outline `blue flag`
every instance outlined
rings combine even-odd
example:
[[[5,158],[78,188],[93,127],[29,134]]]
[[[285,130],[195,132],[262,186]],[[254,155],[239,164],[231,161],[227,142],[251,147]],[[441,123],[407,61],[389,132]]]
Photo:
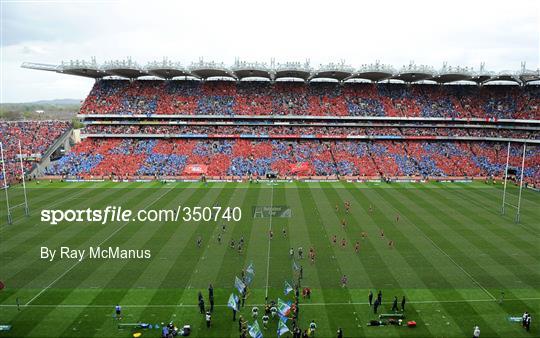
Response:
[[[293,287],[286,281],[283,283],[285,283],[284,288],[284,294],[287,295],[292,291],[293,291]]]
[[[231,293],[230,297],[229,298],[227,306],[237,311],[239,310],[239,297],[235,295],[233,294],[235,293]]]
[[[300,270],[300,266],[294,261],[293,262],[293,267],[294,271],[298,271]]]
[[[245,282],[248,286],[249,285],[252,283],[254,275],[248,274],[246,274],[245,278]]]
[[[245,283],[249,285],[253,281],[255,273],[254,270],[253,264],[251,262],[245,270]]]
[[[278,311],[279,313],[284,316],[288,316],[291,310],[291,309],[290,305],[278,298],[278,307],[277,305]]]
[[[255,275],[253,274],[255,274],[254,270],[253,263],[250,263],[246,269],[247,270],[245,270],[247,274]]]
[[[285,333],[290,331],[287,326],[284,322],[280,320],[278,323],[277,333],[278,337],[279,337]]]
[[[246,285],[237,277],[235,277],[235,286],[241,294],[243,293],[246,287]]]
[[[281,321],[285,323],[286,323],[289,318],[286,316],[285,316],[278,312],[278,317],[279,315],[280,321]]]
[[[252,324],[254,325],[249,326],[249,330],[248,332],[251,337],[256,338],[263,338],[263,336],[257,321],[255,320],[256,321]]]

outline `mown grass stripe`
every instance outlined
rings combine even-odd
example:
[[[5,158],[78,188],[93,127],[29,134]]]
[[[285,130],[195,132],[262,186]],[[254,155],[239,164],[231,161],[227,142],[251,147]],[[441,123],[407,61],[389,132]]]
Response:
[[[398,200],[394,195],[382,190],[377,190],[377,193],[387,200],[389,204],[395,208],[415,227],[427,238],[439,248],[446,248],[451,247],[458,252],[460,250],[447,241],[443,240],[445,246],[433,241],[432,238],[435,234],[433,230],[428,233],[424,232],[426,228],[429,229],[428,222],[424,220],[420,213],[411,211],[412,210],[426,210],[428,214],[430,213],[433,218],[441,218],[442,210],[438,209],[427,203],[420,204],[421,198],[417,196],[411,197],[407,197],[404,192],[393,190],[404,197]],[[484,330],[488,332],[487,335],[497,337],[499,336],[489,321],[483,318],[482,314],[478,312],[470,305],[464,304],[462,311],[469,313],[474,313],[475,320],[467,325],[472,326],[477,324],[484,328]],[[448,308],[448,312],[459,322],[461,313]],[[412,204],[416,204],[416,209],[412,209],[404,205],[401,201],[406,201]],[[476,281],[476,273],[473,277],[468,271],[466,276],[472,276]],[[445,236],[435,236],[441,240]],[[459,297],[457,291],[454,295],[455,298]],[[474,269],[480,268],[475,263]],[[447,256],[454,260],[453,256]],[[461,270],[464,268],[460,264]],[[471,265],[467,265],[469,270]],[[495,297],[489,293],[490,297]],[[483,285],[481,288],[486,289]],[[413,189],[410,193],[414,193]],[[440,220],[444,222],[446,220]]]

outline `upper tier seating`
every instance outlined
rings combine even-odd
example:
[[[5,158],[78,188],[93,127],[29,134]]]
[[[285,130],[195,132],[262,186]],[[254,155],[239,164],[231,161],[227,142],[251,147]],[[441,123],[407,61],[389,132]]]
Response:
[[[383,116],[428,117],[501,119],[505,118],[522,119],[540,119],[540,86],[529,85],[524,87],[495,85],[482,87],[470,85],[388,84],[346,83],[342,85],[335,83],[268,82],[198,81],[174,81],[140,80],[131,82],[123,80],[101,80],[94,85],[81,110],[81,114],[139,114],[150,115],[157,114],[180,115],[302,115],[325,116]]]

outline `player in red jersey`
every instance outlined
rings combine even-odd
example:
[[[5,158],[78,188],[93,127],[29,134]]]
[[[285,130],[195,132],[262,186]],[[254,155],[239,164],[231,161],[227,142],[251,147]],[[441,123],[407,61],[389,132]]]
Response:
[[[311,247],[309,252],[309,256],[312,264],[314,263],[316,254],[315,255],[315,251],[313,247]]]

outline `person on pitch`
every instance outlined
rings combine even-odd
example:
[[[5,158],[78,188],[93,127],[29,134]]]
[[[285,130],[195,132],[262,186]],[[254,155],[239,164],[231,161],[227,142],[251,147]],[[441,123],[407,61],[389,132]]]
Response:
[[[380,302],[378,298],[377,298],[374,303],[373,305],[374,313],[375,314],[377,314],[378,307],[379,307],[381,303]]]
[[[392,310],[394,312],[398,312],[399,308],[398,310],[398,301],[397,296],[395,296],[393,301]]]
[[[309,252],[309,256],[312,264],[314,263],[316,254],[315,255],[315,251],[313,247],[311,247]]]
[[[315,336],[315,332],[317,328],[317,326],[314,320],[313,319],[309,325],[310,336],[313,337]]]
[[[210,328],[211,324],[211,312],[209,311],[207,311],[205,316],[206,322],[207,329],[208,328]]]
[[[200,314],[205,314],[205,307],[204,300],[201,295],[201,297],[199,299],[199,304],[198,304],[199,306]]]
[[[238,245],[237,250],[239,254],[242,254],[243,250],[243,247],[242,242],[239,242]]]
[[[121,307],[118,303],[115,307],[115,315],[117,320],[120,320],[122,318],[121,311]]]
[[[480,336],[480,331],[479,326],[475,326],[473,329],[473,338],[479,338]]]
[[[268,328],[269,317],[266,313],[262,318],[263,328],[266,329]]]
[[[254,306],[252,309],[252,317],[255,319],[257,319],[258,315],[258,311],[259,311],[258,307]]]
[[[277,314],[278,311],[276,306],[274,305],[272,306],[271,306],[270,310],[272,318],[275,318]]]
[[[344,274],[341,279],[341,283],[343,288],[347,286],[348,280],[347,276]]]

